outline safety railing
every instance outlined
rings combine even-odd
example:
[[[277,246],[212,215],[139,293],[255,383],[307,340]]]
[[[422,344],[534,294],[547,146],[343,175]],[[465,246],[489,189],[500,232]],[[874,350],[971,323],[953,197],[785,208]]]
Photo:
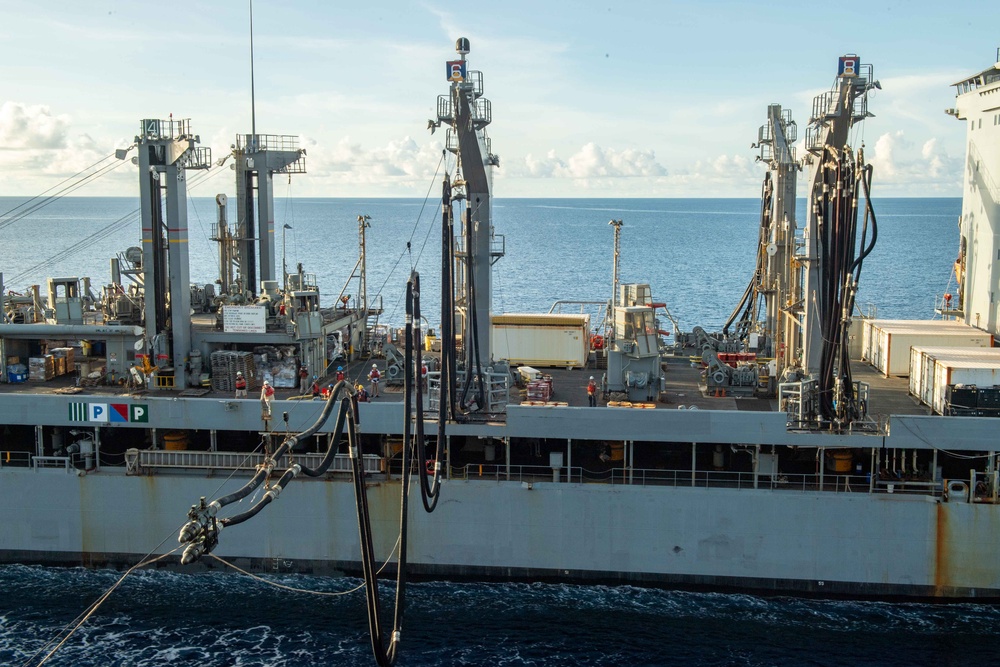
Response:
[[[299,137],[295,135],[246,134],[237,135],[237,149],[250,152],[259,151],[278,151],[297,152],[299,149]]]
[[[73,463],[71,457],[65,456],[31,456],[32,467],[37,470],[40,469],[60,469],[70,471],[73,467]]]
[[[169,119],[144,119],[140,121],[140,136],[152,139],[171,139],[191,135],[191,119],[181,119],[175,120],[171,118]]]
[[[437,117],[439,122],[450,124],[454,122],[454,111],[451,96],[452,95],[449,94],[445,95],[439,95],[437,99]]]
[[[607,470],[592,470],[577,466],[559,468],[557,481],[571,483],[600,483],[648,487],[758,489],[810,492],[914,494],[941,497],[944,490],[944,483],[924,480],[872,480],[868,475],[818,474],[775,474],[706,470],[676,470],[611,468]],[[451,479],[537,483],[555,481],[553,468],[546,466],[505,465],[501,463],[483,463],[450,467]]]
[[[193,451],[151,450],[130,449],[125,454],[126,470],[127,474],[139,474],[161,470],[177,469],[192,470],[242,470],[251,471],[263,463],[264,458],[263,454],[251,454],[236,452],[215,452]],[[281,456],[276,463],[275,470],[287,468],[294,462],[313,468],[318,467],[324,458],[324,454],[308,453]],[[382,472],[384,468],[384,458],[366,453],[363,457],[365,471],[371,473]],[[350,472],[352,468],[349,454],[337,454],[328,472]]]
[[[212,156],[210,147],[199,147],[195,146],[185,152],[180,161],[183,166],[188,169],[206,169],[212,167]]]
[[[27,467],[31,465],[31,460],[32,456],[29,452],[13,451],[0,451],[0,468],[7,467]]]

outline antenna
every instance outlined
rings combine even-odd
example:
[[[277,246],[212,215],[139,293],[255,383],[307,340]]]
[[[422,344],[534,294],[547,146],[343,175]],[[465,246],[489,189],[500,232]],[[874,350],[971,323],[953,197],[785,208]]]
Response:
[[[255,110],[255,96],[254,73],[253,40],[253,17],[252,0],[249,0],[250,26],[250,58],[251,80],[251,112],[252,120],[251,122],[252,136],[256,137]]]

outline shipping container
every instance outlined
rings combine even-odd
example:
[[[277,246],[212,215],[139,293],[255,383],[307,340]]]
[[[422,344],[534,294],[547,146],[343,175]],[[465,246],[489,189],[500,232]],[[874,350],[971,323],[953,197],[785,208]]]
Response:
[[[979,390],[992,388],[1000,383],[1000,357],[993,360],[943,360],[939,359],[935,361],[935,384],[933,394],[933,410],[939,414],[946,414],[947,410],[948,385],[975,385]]]
[[[574,368],[586,366],[590,350],[590,316],[586,314],[505,314],[491,316],[491,354],[494,359],[508,359],[512,365],[529,365],[535,367],[557,367]]]
[[[875,365],[874,358],[877,348],[876,342],[880,327],[887,326],[904,324],[911,321],[903,320],[893,320],[861,319],[862,332],[861,349],[861,360],[866,361]]]
[[[911,358],[910,349],[914,346],[931,347],[986,348],[993,346],[992,334],[956,321],[934,320],[914,320],[910,321],[888,320],[874,320],[866,322],[865,329],[868,337],[864,345],[867,349],[867,360],[886,376],[908,376]]]
[[[910,394],[916,397],[924,404],[930,407],[934,404],[935,378],[935,364],[939,359],[943,363],[948,363],[952,361],[966,361],[991,363],[1000,359],[1000,348],[969,348],[935,346],[931,347],[911,347],[911,363],[909,381],[909,388]]]

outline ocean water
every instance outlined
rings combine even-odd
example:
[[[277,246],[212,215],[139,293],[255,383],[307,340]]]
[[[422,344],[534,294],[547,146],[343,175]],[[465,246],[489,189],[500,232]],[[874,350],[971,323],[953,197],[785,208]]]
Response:
[[[853,602],[668,591],[629,587],[435,582],[409,586],[400,665],[946,665],[995,664],[1000,645],[1000,608],[990,605]],[[622,219],[622,281],[650,282],[656,299],[666,301],[685,331],[696,325],[718,329],[744,289],[753,268],[759,210],[757,200],[711,199],[613,199],[541,200],[496,199],[494,230],[503,235],[507,254],[493,268],[494,308],[499,311],[546,311],[556,299],[602,300],[610,297],[612,266],[611,218]],[[332,598],[283,591],[237,574],[190,574],[141,570],[131,575],[47,664],[65,666],[242,665],[373,665],[361,591]],[[300,262],[317,277],[329,305],[347,281],[357,256],[357,215],[369,214],[369,290],[382,296],[388,322],[402,323],[402,290],[411,267],[422,272],[424,315],[437,327],[435,283],[439,274],[439,206],[432,200],[301,199],[276,202],[276,229],[289,224],[284,241],[289,268]],[[66,198],[20,221],[0,216],[0,267],[8,289],[18,290],[51,276],[91,276],[96,286],[108,280],[108,256],[140,241],[136,199]],[[876,202],[880,240],[863,273],[858,304],[874,304],[881,318],[931,318],[936,297],[955,289],[950,270],[957,250],[959,199],[889,199]],[[36,653],[120,577],[117,572],[2,565],[0,575],[0,665],[38,664]],[[192,280],[210,284],[218,271],[210,230],[216,214],[211,196],[190,199]],[[297,588],[339,593],[357,586],[358,580],[282,575],[268,580]],[[388,620],[392,596],[383,589],[383,613]],[[21,201],[0,197],[0,214]],[[282,240],[277,238],[279,268]]]
[[[400,666],[563,666],[674,665],[717,666],[818,665],[955,666],[995,664],[1000,642],[1000,607],[959,603],[954,605],[815,600],[618,587],[541,584],[487,584],[434,582],[409,585]],[[152,667],[161,665],[244,666],[337,666],[374,664],[367,632],[362,591],[338,597],[322,597],[280,590],[236,574],[181,574],[162,571],[136,571],[46,664],[55,667]],[[31,656],[119,578],[115,572],[16,566],[0,566],[0,665],[38,664]],[[288,586],[326,592],[345,591],[357,587],[359,580],[280,575],[267,580]],[[391,590],[383,586],[384,621],[391,625]]]
[[[495,312],[546,312],[557,299],[606,300],[611,296],[613,241],[610,219],[622,219],[621,281],[650,283],[655,300],[666,302],[685,332],[695,325],[717,331],[740,298],[754,267],[759,221],[759,200],[744,199],[497,199],[494,203],[494,232],[503,236],[506,256],[494,264],[492,275]],[[436,285],[440,278],[440,203],[410,199],[278,199],[275,206],[277,272],[281,273],[282,249],[291,272],[299,262],[319,280],[325,305],[331,305],[349,280],[358,256],[358,215],[372,216],[367,235],[369,298],[381,297],[387,323],[402,324],[404,285],[412,267],[421,272],[423,313],[432,327],[440,322]],[[8,289],[21,290],[30,283],[44,285],[48,276],[90,276],[95,288],[109,281],[109,258],[128,247],[141,245],[137,200],[129,198],[64,198],[28,217],[13,221],[0,215],[0,268]],[[936,297],[955,288],[950,269],[958,251],[959,199],[888,199],[875,202],[880,237],[875,251],[866,262],[857,304],[876,306],[878,316],[886,318],[931,318]],[[192,197],[189,202],[191,280],[202,284],[214,282],[218,274],[217,245],[210,240],[217,214],[213,197]],[[17,206],[22,200],[0,197],[0,214]],[[231,205],[230,223],[237,217]]]

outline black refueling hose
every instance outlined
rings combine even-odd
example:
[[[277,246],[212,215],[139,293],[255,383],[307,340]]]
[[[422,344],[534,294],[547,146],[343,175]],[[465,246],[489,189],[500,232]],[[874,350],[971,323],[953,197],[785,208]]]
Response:
[[[850,365],[847,332],[848,323],[853,312],[863,261],[874,249],[878,233],[874,209],[870,200],[871,166],[864,163],[863,150],[855,154],[848,148],[838,151],[828,147],[833,159],[825,161],[821,167],[823,191],[815,194],[814,204],[818,223],[818,237],[820,255],[824,260],[821,265],[819,304],[822,340],[820,363],[818,404],[821,420],[835,426],[845,424],[862,417],[863,407],[855,391]],[[860,240],[858,236],[858,215],[859,183],[864,193],[866,205]],[[835,403],[835,389],[839,382],[841,402]],[[867,239],[869,218],[871,222],[871,241]]]
[[[278,497],[282,490],[301,472],[314,477],[324,474],[335,459],[343,431],[346,426],[357,512],[361,557],[372,651],[379,667],[391,667],[398,660],[404,607],[408,546],[408,498],[413,465],[417,467],[423,505],[428,512],[434,511],[439,497],[442,444],[446,438],[447,407],[454,396],[454,385],[449,383],[446,370],[454,381],[453,298],[450,288],[452,275],[449,270],[443,270],[442,313],[451,315],[442,318],[443,361],[438,437],[434,452],[434,471],[429,473],[424,428],[419,292],[419,275],[414,271],[407,283],[404,379],[404,444],[401,457],[400,527],[393,628],[387,642],[381,622],[378,583],[366,486],[363,451],[357,427],[358,413],[354,387],[343,381],[337,383],[314,424],[300,433],[287,437],[272,455],[267,455],[252,478],[237,491],[208,504],[204,500],[190,509],[188,523],[180,530],[179,541],[186,546],[181,560],[184,565],[210,552],[218,543],[218,536],[223,527],[237,525],[255,516]],[[314,470],[296,463],[291,465],[254,505],[244,512],[224,519],[215,519],[220,508],[246,498],[269,477],[277,460],[314,435],[327,422],[336,405],[337,421],[321,464]],[[450,186],[446,176],[444,190],[444,241],[450,248]],[[442,261],[451,268],[451,252],[444,252]]]
[[[735,336],[739,339],[745,339],[750,332],[750,326],[758,318],[755,311],[756,301],[754,294],[765,269],[764,250],[767,244],[767,234],[770,227],[773,186],[771,182],[771,172],[767,171],[762,186],[758,250],[755,271],[739,301],[727,319],[722,329],[723,335],[728,335],[730,327],[736,322]]]
[[[478,311],[476,307],[476,283],[474,275],[474,264],[472,246],[472,239],[473,225],[471,208],[467,206],[465,212],[466,273],[469,288],[468,290],[467,307],[469,319],[470,340],[466,342],[466,360],[465,383],[461,395],[460,406],[463,411],[472,412],[470,405],[466,400],[472,387],[474,373],[478,384],[477,391],[477,409],[484,412],[486,408],[485,401],[484,376],[479,352]]]
[[[411,437],[408,418],[404,434],[404,447],[414,447],[422,503],[428,514],[435,509],[439,495],[441,466],[440,462],[441,444],[446,436],[446,428],[444,420],[439,422],[438,440],[432,458],[428,458],[424,426],[422,358],[420,339],[420,288],[419,273],[413,272],[407,286],[406,304],[407,308],[406,359],[406,373],[404,373],[404,389],[408,398],[412,393],[415,405],[413,409],[415,425],[415,436]],[[432,473],[427,469],[432,460],[434,468]],[[411,414],[410,409],[404,407],[405,415]]]

